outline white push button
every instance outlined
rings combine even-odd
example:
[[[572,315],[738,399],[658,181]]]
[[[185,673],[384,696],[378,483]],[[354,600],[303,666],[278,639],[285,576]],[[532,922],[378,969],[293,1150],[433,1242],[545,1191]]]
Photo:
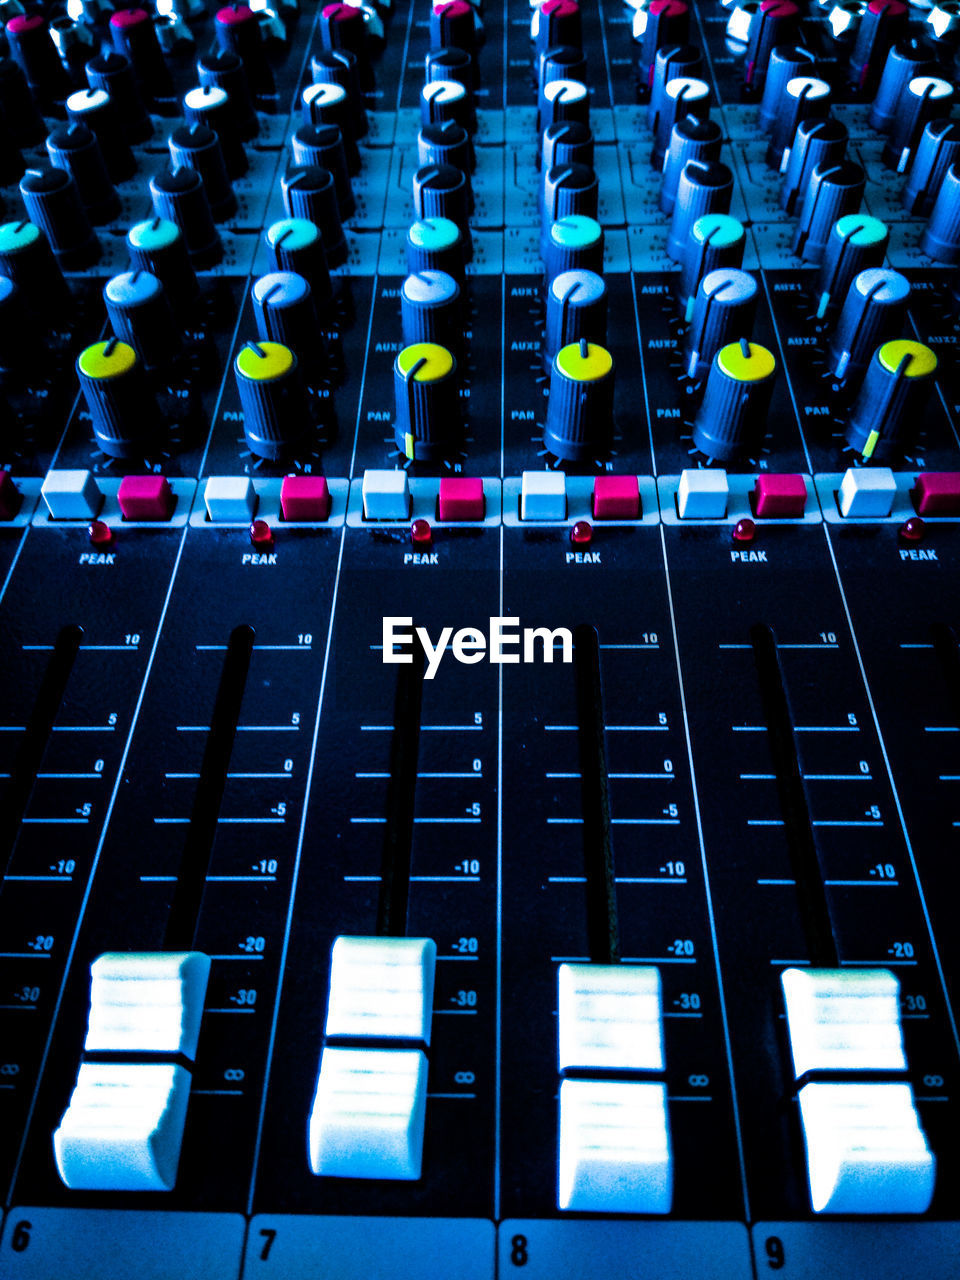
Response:
[[[41,486],[41,494],[52,518],[57,519],[88,519],[94,517],[100,509],[102,495],[94,477],[89,470],[50,470]]]
[[[654,1214],[665,1214],[671,1209],[673,1178],[666,1086],[658,1083],[566,1079],[560,1085],[560,1118],[558,1208],[569,1211]]]
[[[559,1069],[596,1068],[615,1070],[664,1071],[661,981],[659,971],[650,966],[574,964],[560,964],[558,975]]]
[[[923,1213],[929,1206],[934,1190],[936,1163],[919,1122],[910,1085],[897,1083],[851,1083],[809,1083],[800,1090],[798,1100],[807,1156],[808,1180],[812,1209],[818,1213],[887,1215]]]
[[[523,471],[521,479],[520,517],[524,521],[544,520],[561,521],[566,519],[567,506],[566,497],[566,478],[563,472],[533,471]]]
[[[873,468],[849,468],[843,476],[838,494],[839,511],[843,517],[852,519],[867,518],[882,518],[890,515],[896,495],[896,481],[891,468],[877,467]]]
[[[362,484],[362,493],[364,518],[370,520],[406,520],[410,513],[410,493],[409,480],[405,470],[377,470],[369,469],[364,472]]]
[[[210,958],[199,952],[178,953],[105,953],[91,965],[91,1001],[85,1051],[164,1052],[183,1055],[192,1061],[195,1057],[210,967]]]
[[[370,1179],[415,1180],[420,1178],[426,1105],[427,1059],[421,1050],[378,1049],[324,1048],[309,1123],[309,1157],[315,1175]]]
[[[239,476],[221,476],[208,478],[204,491],[204,500],[208,516],[211,522],[244,523],[252,520],[257,506],[257,495],[252,481],[249,477]]]
[[[787,1017],[787,1024],[795,1078],[814,1070],[907,1070],[899,1013],[899,983],[892,971],[880,969],[812,969],[790,968],[781,974]]]
[[[184,1067],[172,1064],[83,1063],[74,1090],[54,1139],[55,1160],[62,1180],[70,1189],[100,1191],[170,1191],[175,1185],[190,1088],[190,1074]]]
[[[725,517],[729,498],[729,484],[726,471],[721,469],[687,469],[681,472],[677,493],[677,508],[680,519],[721,519]]]
[[[336,939],[332,950],[330,985],[325,1032],[326,1036],[360,1037],[418,1040],[429,1046],[437,945],[432,939],[363,937],[342,936]]]

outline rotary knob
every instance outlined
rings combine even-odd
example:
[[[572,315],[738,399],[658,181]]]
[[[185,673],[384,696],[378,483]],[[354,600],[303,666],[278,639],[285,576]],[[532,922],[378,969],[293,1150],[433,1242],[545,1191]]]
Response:
[[[759,92],[764,84],[772,51],[775,47],[787,45],[794,39],[800,21],[800,9],[790,0],[761,0],[759,7],[753,14],[750,20],[745,61],[744,83],[748,90]]]
[[[216,265],[222,255],[222,244],[214,222],[201,177],[195,170],[187,167],[174,172],[162,173],[150,179],[150,191],[155,216],[175,223],[180,230],[192,261],[199,268]]]
[[[45,124],[22,69],[13,58],[0,56],[0,105],[5,113],[7,125],[11,132],[11,136],[18,146],[31,146],[43,141],[46,131]]]
[[[31,92],[39,102],[48,105],[67,93],[68,85],[66,73],[61,63],[47,23],[41,14],[28,15],[21,12],[16,14],[7,21],[5,29],[10,55],[22,71]]]
[[[464,273],[465,251],[464,238],[457,224],[446,218],[435,217],[413,221],[408,230],[406,240],[407,271],[414,274],[429,270],[442,271],[458,280],[463,279]]]
[[[846,436],[848,444],[864,458],[882,462],[901,453],[909,444],[923,420],[937,367],[937,357],[928,346],[912,340],[898,339],[883,344],[872,357],[859,395],[852,409]]]
[[[466,174],[450,165],[429,165],[418,168],[412,177],[412,188],[414,215],[416,219],[426,221],[441,218],[453,222],[460,230],[463,239],[465,256],[468,261],[471,253],[468,217],[469,201],[469,190]]]
[[[113,104],[123,137],[130,143],[144,142],[151,137],[153,127],[139,90],[134,69],[129,59],[123,54],[109,49],[86,62],[84,69],[88,84],[92,90],[105,92]]]
[[[396,412],[394,434],[398,450],[411,461],[432,463],[448,458],[459,449],[462,437],[462,422],[459,402],[456,362],[451,352],[440,345],[423,342],[404,347],[394,361],[394,387]]]
[[[883,155],[884,162],[898,173],[906,173],[913,162],[915,149],[926,124],[929,120],[946,118],[950,112],[954,95],[953,85],[948,80],[935,76],[920,76],[911,80],[896,109]]]
[[[189,125],[195,124],[202,125],[215,132],[220,144],[227,173],[231,180],[241,177],[247,172],[249,165],[242,139],[240,113],[224,88],[210,84],[202,84],[188,91],[183,100],[185,121]]]
[[[329,303],[332,297],[332,286],[321,234],[317,225],[307,219],[289,218],[272,223],[265,233],[267,247],[276,269],[297,274],[306,279],[310,285],[317,306]]]
[[[709,117],[710,86],[704,80],[686,77],[676,77],[667,83],[658,115],[653,147],[651,153],[651,165],[658,170],[663,168],[674,125],[687,116],[692,115],[703,121]]]
[[[443,271],[429,269],[407,276],[400,290],[402,335],[405,346],[428,343],[441,346],[452,352],[461,351],[463,342],[460,286],[452,276]]]
[[[861,17],[850,65],[852,82],[861,90],[872,92],[881,76],[886,57],[892,45],[906,33],[908,6],[900,0],[870,0]]]
[[[921,240],[921,248],[925,254],[937,261],[951,265],[960,262],[960,163],[949,167],[944,174],[930,218]]]
[[[116,11],[111,17],[109,24],[111,37],[115,50],[130,61],[141,92],[156,110],[164,114],[171,114],[176,108],[172,101],[173,85],[150,14],[143,8],[128,8]]]
[[[864,269],[881,266],[885,258],[890,237],[889,229],[885,224],[870,215],[852,214],[838,220],[831,229],[824,253],[817,286],[817,318],[822,319],[830,308],[839,305],[845,299],[854,278]]]
[[[295,452],[303,443],[311,425],[308,410],[305,388],[295,354],[283,344],[271,341],[245,342],[234,360],[234,372],[244,418],[244,435],[247,446],[256,457],[274,461]]]
[[[464,0],[445,0],[432,6],[429,22],[431,48],[440,49],[453,47],[472,53],[476,48],[478,41],[477,18],[471,5]]]
[[[667,253],[675,262],[682,262],[686,252],[691,228],[698,218],[710,213],[729,213],[733,190],[733,174],[724,163],[688,161],[681,172],[667,242]]]
[[[30,299],[30,304],[52,319],[61,320],[71,312],[71,297],[60,267],[52,252],[47,238],[37,226],[25,219],[0,225],[0,275],[14,281],[23,297]]]
[[[801,215],[792,246],[793,252],[806,261],[818,262],[822,260],[829,237],[837,221],[847,215],[857,213],[862,202],[865,185],[865,175],[861,165],[848,161],[832,165],[815,167],[812,171],[807,189],[804,195]]]
[[[722,130],[716,122],[708,118],[695,115],[687,115],[676,122],[671,132],[669,145],[663,163],[663,179],[660,190],[659,207],[664,213],[672,213],[674,207],[679,180],[684,166],[690,160],[706,163],[719,161],[722,139]]]
[[[299,167],[312,166],[327,170],[333,176],[337,205],[341,220],[349,219],[356,211],[356,203],[346,162],[341,131],[335,124],[320,125],[301,125],[294,133],[291,139],[291,151],[294,164]]]
[[[340,266],[347,260],[348,248],[340,219],[333,176],[329,171],[312,166],[298,166],[288,170],[281,179],[281,192],[285,210],[289,218],[311,221],[319,228],[328,266],[333,267]]]
[[[223,222],[235,215],[238,205],[227,171],[218,136],[213,130],[201,124],[196,123],[176,127],[167,139],[173,170],[192,169],[200,176],[211,214],[215,222]]]
[[[261,341],[281,344],[295,354],[302,373],[308,383],[316,383],[323,374],[327,364],[325,346],[311,288],[307,280],[296,273],[282,271],[265,274],[255,282],[251,291],[257,332]]]
[[[447,165],[454,167],[466,175],[472,173],[476,165],[475,153],[467,130],[452,120],[438,124],[424,125],[417,134],[418,158],[420,167]]]
[[[607,339],[607,289],[603,277],[591,271],[581,269],[564,272],[554,277],[547,290],[545,335],[543,349],[544,365],[549,373],[557,352],[571,344],[579,344],[580,339],[605,347]]]
[[[789,160],[789,152],[800,123],[806,119],[825,118],[829,113],[831,102],[831,90],[827,81],[811,76],[799,76],[788,81],[778,106],[771,130],[771,141],[766,155],[767,165],[779,172],[784,172]]]
[[[242,140],[251,140],[258,135],[260,127],[250,86],[242,59],[235,53],[218,47],[197,59],[197,72],[200,86],[221,89],[226,93],[234,116],[234,125]]]
[[[877,347],[885,341],[899,337],[903,329],[910,292],[910,285],[906,278],[896,271],[879,268],[871,268],[861,272],[854,280],[840,314],[829,352],[829,368],[835,377],[842,379],[862,372]]]
[[[464,83],[453,80],[431,80],[422,87],[420,96],[421,120],[424,125],[439,124],[447,121],[454,122],[469,130],[474,120],[473,104]]]
[[[681,0],[652,0],[645,8],[638,8],[634,14],[632,32],[636,50],[635,68],[638,87],[646,90],[650,88],[656,56],[660,48],[685,44],[689,35],[690,17],[688,5]]]
[[[133,348],[146,369],[166,366],[179,354],[181,347],[180,331],[174,319],[170,303],[159,279],[149,273],[135,269],[113,277],[104,285],[103,296],[111,329],[116,338]]]
[[[647,125],[651,132],[656,133],[658,115],[662,107],[666,86],[670,80],[677,78],[703,79],[703,56],[698,46],[687,44],[668,44],[658,49],[654,62],[650,85],[650,94],[646,115]]]
[[[683,319],[688,322],[691,318],[701,281],[709,274],[723,268],[738,269],[742,266],[746,242],[745,228],[741,222],[727,214],[708,214],[696,220],[691,228],[678,279],[678,297],[683,309]],[[750,331],[744,328],[741,333]]]
[[[586,85],[588,78],[587,61],[581,48],[567,46],[557,46],[545,50],[539,57],[537,71],[538,103],[538,133],[542,132],[544,124],[540,116],[540,104],[545,86],[554,80],[567,80]]]
[[[42,230],[62,268],[79,271],[99,260],[101,248],[82,204],[76,183],[69,173],[58,167],[41,170],[28,169],[20,182],[20,192],[28,218]]]
[[[548,49],[561,45],[582,48],[582,32],[580,8],[576,0],[544,0],[534,10],[531,26],[531,32],[536,54],[541,53]]]
[[[361,161],[352,119],[351,99],[342,85],[322,83],[309,86],[301,94],[301,100],[304,122],[309,125],[334,124],[340,128],[349,174],[356,174],[360,171]]]
[[[543,169],[549,169],[558,165],[581,164],[594,167],[594,139],[589,125],[573,121],[563,121],[549,126],[542,131],[541,140]]]
[[[193,308],[198,292],[198,284],[183,235],[175,222],[157,217],[134,225],[127,234],[127,246],[133,269],[154,277],[162,283],[165,295],[175,312],[183,317]]]
[[[135,157],[125,136],[116,106],[106,91],[101,89],[84,89],[71,94],[66,101],[67,116],[70,122],[86,124],[96,136],[108,172],[113,182],[125,181],[133,176],[137,168]]]
[[[544,432],[544,444],[548,451],[562,461],[581,462],[609,455],[614,435],[613,403],[614,391],[614,360],[606,347],[583,338],[562,348],[554,356],[551,368],[549,394]]]
[[[582,215],[569,215],[549,225],[542,251],[547,284],[557,275],[572,270],[581,269],[603,274],[604,233],[600,225],[594,218]]]
[[[736,340],[736,336],[750,335],[757,310],[758,286],[754,277],[741,269],[728,267],[715,269],[703,277],[698,286],[685,345],[685,364],[687,376],[695,380],[704,377],[709,371],[717,352]]]
[[[577,215],[597,219],[599,198],[599,185],[595,171],[587,166],[573,164],[562,166],[556,166],[544,172],[542,185],[541,212],[543,231],[541,244],[542,255],[551,224],[568,216]]]
[[[589,95],[586,85],[576,80],[557,79],[545,83],[539,95],[538,110],[540,132],[560,122],[577,122],[586,126],[589,120]]]
[[[274,91],[274,78],[267,59],[257,15],[247,4],[233,3],[223,7],[215,14],[215,29],[217,45],[222,51],[235,54],[242,62],[250,88],[254,95],[268,95]],[[362,15],[356,10],[356,16],[362,28]]]
[[[819,166],[828,168],[839,163],[844,159],[849,137],[847,128],[839,120],[814,118],[802,121],[797,129],[790,152],[783,184],[780,193],[780,205],[788,215],[795,216],[801,211],[803,199],[810,182],[813,170]]]
[[[336,84],[345,89],[349,99],[355,139],[359,139],[367,135],[369,128],[364,96],[360,85],[359,66],[356,55],[348,49],[339,48],[315,54],[311,59],[311,82],[317,84]]]
[[[693,441],[696,448],[711,459],[726,461],[745,456],[753,456],[758,452],[765,431],[776,372],[776,360],[767,348],[742,338],[721,348],[714,357],[707,380],[704,397],[694,423]]]
[[[132,346],[114,337],[87,347],[77,358],[76,367],[81,390],[90,417],[95,442],[108,457],[123,458],[141,457],[156,443],[160,426],[153,396],[147,383],[143,367]]]
[[[424,61],[426,82],[437,80],[452,80],[461,83],[469,90],[475,88],[478,82],[476,64],[467,50],[453,46],[445,48],[435,48],[428,51]]]
[[[960,161],[960,124],[949,120],[933,120],[926,125],[916,150],[916,157],[903,191],[902,203],[911,215],[926,215],[931,212],[946,172],[951,166]]]
[[[120,213],[120,201],[108,174],[97,139],[90,129],[83,123],[57,126],[47,138],[46,147],[51,164],[72,176],[81,202],[92,224],[102,225],[116,219]]]
[[[759,126],[768,135],[772,130],[789,81],[798,77],[814,75],[815,55],[808,49],[792,45],[776,45],[771,50],[768,62],[759,114]]]
[[[921,47],[915,39],[897,43],[888,52],[877,92],[872,103],[868,120],[870,127],[881,132],[886,132],[893,122],[899,104],[913,79],[934,74],[937,66],[928,49]]]

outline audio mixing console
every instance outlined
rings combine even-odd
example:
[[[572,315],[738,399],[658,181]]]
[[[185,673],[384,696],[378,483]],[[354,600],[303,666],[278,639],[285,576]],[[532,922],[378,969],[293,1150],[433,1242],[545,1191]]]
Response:
[[[252,1280],[302,1276],[343,1280],[761,1280],[955,1280],[960,1273],[960,434],[960,120],[956,119],[960,6],[876,0],[335,0],[232,3],[0,0],[0,1275],[6,1280]]]

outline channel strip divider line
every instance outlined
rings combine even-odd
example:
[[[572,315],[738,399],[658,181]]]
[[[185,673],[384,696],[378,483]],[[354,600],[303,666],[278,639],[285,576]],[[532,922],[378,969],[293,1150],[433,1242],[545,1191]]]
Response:
[[[926,896],[923,887],[905,817],[870,685],[854,628],[851,614],[827,524],[823,523],[823,529],[859,671],[885,768],[916,887],[944,1003],[956,1051],[960,1057],[960,1034],[956,1016],[951,1002],[942,961],[933,928]]]
[[[503,666],[501,662],[498,673],[497,797],[496,947],[495,1030],[494,1117],[494,1155],[493,1214],[495,1222],[499,1225],[501,1208],[501,1168],[502,1116],[501,1093],[502,1069],[502,961],[503,855]],[[504,601],[504,524],[500,524],[499,611],[503,617]]]
[[[631,284],[636,333],[638,346],[640,369],[645,411],[647,420],[652,472],[653,477],[657,476],[657,462],[654,441],[649,397],[643,352],[643,336],[639,314],[639,308],[636,284],[636,273],[631,269],[629,273]]]
[[[375,271],[372,280],[372,286],[370,312],[365,343],[364,356],[358,398],[354,437],[348,475],[349,480],[353,479],[361,426],[363,401],[371,343],[379,280],[379,272]]]
[[[142,707],[172,594],[180,566],[189,526],[183,526],[180,541],[141,685],[100,832],[64,965],[62,975],[24,1124],[23,1130],[8,1188],[6,1199],[8,1205],[13,1203],[15,1188],[26,1147],[38,1098],[80,934],[106,838]]]
[[[730,1085],[732,1109],[739,1163],[745,1219],[748,1228],[752,1221],[733,1057],[712,895],[704,841],[697,780],[693,755],[675,612],[666,545],[665,530],[662,524],[660,530],[661,547],[679,693],[694,810],[707,908]],[[751,1243],[752,1255],[752,1233],[748,1232]]]
[[[284,937],[279,960],[278,977],[266,1057],[246,1210],[247,1219],[252,1216],[268,1093],[276,1040],[279,1013],[286,970],[293,916],[314,772],[322,710],[327,680],[343,559],[346,530],[346,525],[340,531],[340,543],[317,706],[314,722],[309,764],[306,781],[284,931]]]

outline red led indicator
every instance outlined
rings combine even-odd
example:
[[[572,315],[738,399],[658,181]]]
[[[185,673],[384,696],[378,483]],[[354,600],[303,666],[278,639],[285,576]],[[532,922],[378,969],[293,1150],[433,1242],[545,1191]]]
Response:
[[[88,527],[88,533],[89,539],[92,545],[98,547],[108,546],[113,540],[113,530],[104,522],[100,520],[93,520]]]
[[[589,521],[583,520],[579,520],[572,527],[570,533],[570,540],[573,545],[578,546],[585,546],[591,543],[593,535],[593,528]]]
[[[422,545],[429,544],[432,540],[432,529],[428,520],[421,518],[416,518],[411,525],[411,540],[414,545]]]
[[[900,528],[898,532],[901,539],[906,542],[915,544],[923,541],[926,533],[925,523],[922,518],[917,515],[908,519]]]
[[[274,532],[265,520],[258,519],[253,521],[249,528],[249,534],[252,545],[259,549],[267,549],[273,546],[274,540]]]
[[[754,541],[756,536],[756,526],[753,520],[749,518],[743,518],[738,520],[733,530],[733,541],[739,543],[750,543]]]

